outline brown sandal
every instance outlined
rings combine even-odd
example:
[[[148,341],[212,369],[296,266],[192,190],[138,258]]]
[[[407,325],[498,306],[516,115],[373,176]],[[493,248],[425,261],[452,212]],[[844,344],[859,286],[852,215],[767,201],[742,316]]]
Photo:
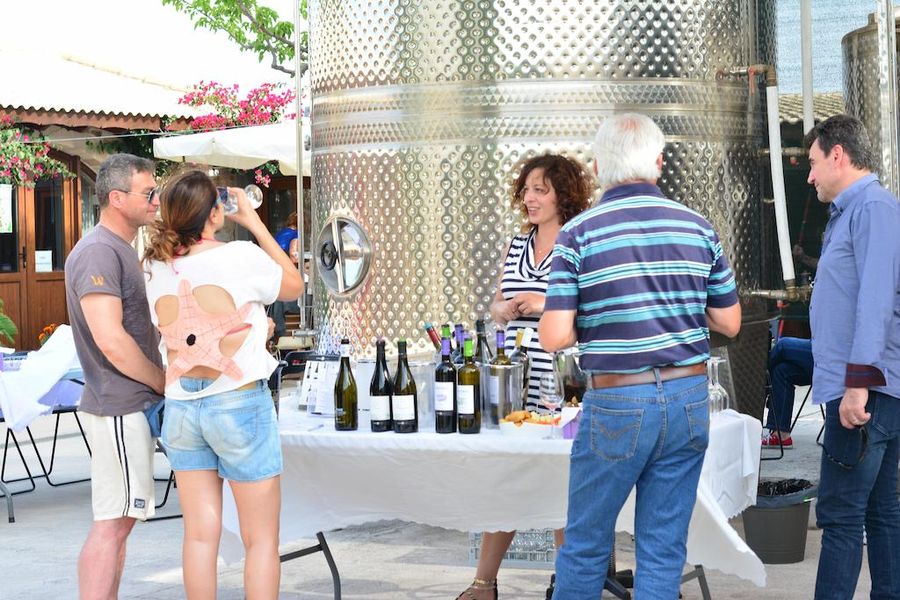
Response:
[[[476,577],[473,580],[472,584],[458,596],[455,600],[479,600],[470,590],[477,590],[481,591],[486,590],[493,590],[493,595],[492,596],[493,600],[498,600],[497,579],[489,580],[481,579]]]

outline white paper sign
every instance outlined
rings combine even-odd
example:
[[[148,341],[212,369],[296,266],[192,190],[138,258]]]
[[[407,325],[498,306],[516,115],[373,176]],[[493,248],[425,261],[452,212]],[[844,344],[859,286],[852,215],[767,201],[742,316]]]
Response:
[[[324,415],[334,415],[335,410],[334,399],[334,389],[338,374],[339,368],[339,362],[335,361],[327,361],[319,363],[318,378],[315,385],[315,394],[314,413]]]
[[[35,272],[53,272],[53,250],[35,250]]]
[[[13,233],[12,199],[12,184],[0,184],[0,233]]]

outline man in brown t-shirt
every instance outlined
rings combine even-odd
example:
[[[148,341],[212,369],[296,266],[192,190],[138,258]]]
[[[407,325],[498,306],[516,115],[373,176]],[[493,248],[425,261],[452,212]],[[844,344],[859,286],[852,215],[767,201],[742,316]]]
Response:
[[[91,473],[94,522],[81,552],[78,565],[80,598],[116,598],[124,564],[126,541],[136,519],[146,519],[154,513],[153,461],[154,445],[143,410],[160,400],[165,386],[156,330],[151,323],[140,260],[132,244],[140,227],[154,221],[159,204],[152,161],[127,154],[116,154],[104,161],[98,172],[96,189],[101,212],[99,225],[77,243],[64,264],[69,318],[85,382],[80,408],[92,448]]]

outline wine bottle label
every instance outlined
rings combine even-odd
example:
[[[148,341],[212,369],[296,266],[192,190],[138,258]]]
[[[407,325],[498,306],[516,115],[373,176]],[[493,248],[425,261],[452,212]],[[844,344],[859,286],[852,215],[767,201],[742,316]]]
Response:
[[[475,386],[471,385],[458,385],[457,390],[458,413],[462,415],[475,415]]]
[[[500,380],[499,376],[493,375],[488,376],[488,382],[489,400],[492,405],[499,405],[500,389]]]
[[[351,353],[350,346],[349,344],[341,344],[340,348],[341,356],[343,357],[347,357],[349,358]]]
[[[445,411],[449,412],[453,410],[453,392],[454,384],[451,382],[435,382],[434,395],[435,393],[435,411]]]
[[[392,400],[393,406],[393,416],[395,421],[413,420],[415,417],[415,401],[413,395],[395,395]]]
[[[370,396],[370,420],[375,421],[385,421],[390,420],[391,416],[390,409],[390,405],[391,397],[386,395],[384,396]]]
[[[341,407],[336,407],[335,410],[335,417],[341,417],[345,414],[345,410]]]

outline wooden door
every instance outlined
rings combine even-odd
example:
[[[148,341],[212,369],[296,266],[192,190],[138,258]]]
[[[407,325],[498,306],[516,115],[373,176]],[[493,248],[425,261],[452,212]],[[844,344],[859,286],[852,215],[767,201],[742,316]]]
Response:
[[[22,189],[12,185],[0,184],[0,297],[4,304],[4,311],[18,327],[19,333],[15,339],[14,347],[21,349],[27,317],[26,250],[25,201],[23,195],[19,193]],[[9,340],[0,339],[0,345],[9,346]]]
[[[68,323],[65,295],[64,262],[73,244],[78,219],[79,205],[75,191],[76,180],[66,181],[56,178],[37,181],[34,187],[26,190],[24,196],[26,243],[26,292],[28,300],[23,341],[23,348],[36,348],[38,334],[48,324]]]
[[[14,346],[20,350],[32,350],[38,347],[38,335],[46,325],[67,323],[64,271],[65,260],[81,233],[81,180],[91,175],[80,170],[80,162],[77,158],[52,150],[51,156],[65,163],[73,173],[80,173],[82,177],[65,180],[58,178],[38,180],[33,187],[0,185],[0,298],[4,303],[4,311],[14,322],[18,328]],[[9,344],[4,340],[0,340],[0,345]]]

